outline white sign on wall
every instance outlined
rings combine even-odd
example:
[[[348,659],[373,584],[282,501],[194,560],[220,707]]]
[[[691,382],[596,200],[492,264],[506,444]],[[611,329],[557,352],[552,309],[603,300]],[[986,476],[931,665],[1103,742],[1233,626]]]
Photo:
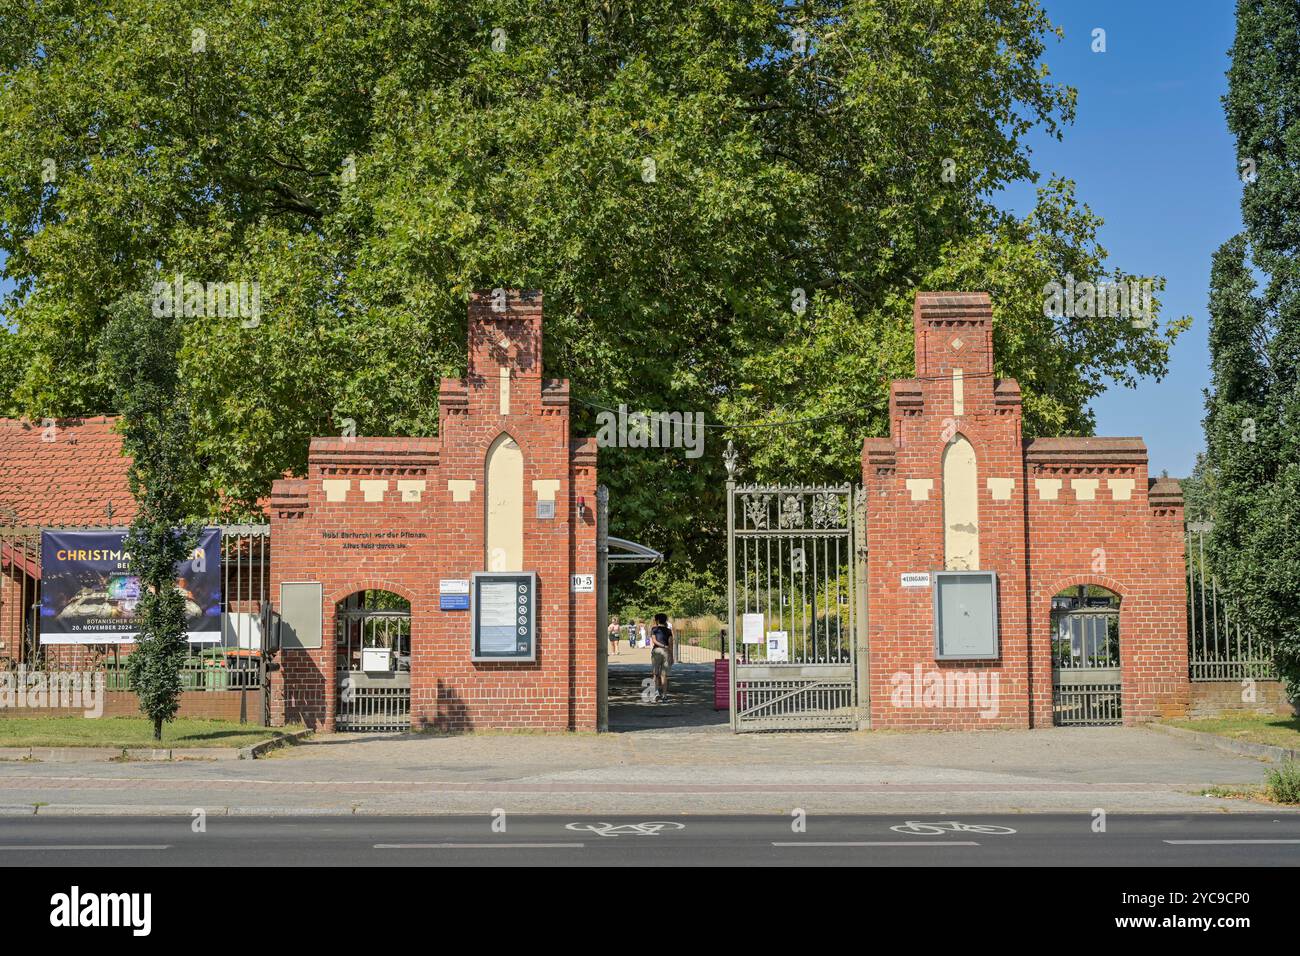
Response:
[[[767,660],[773,662],[788,662],[788,633],[783,631],[775,631],[767,633]]]
[[[742,644],[764,644],[764,616],[760,613],[747,613],[742,615]]]
[[[594,591],[594,574],[573,574],[571,577],[571,591],[577,593],[585,593]]]
[[[927,588],[931,586],[931,575],[927,572],[901,573],[901,587],[910,588],[922,587]]]
[[[469,594],[469,579],[440,579],[440,610],[468,610],[470,605]]]

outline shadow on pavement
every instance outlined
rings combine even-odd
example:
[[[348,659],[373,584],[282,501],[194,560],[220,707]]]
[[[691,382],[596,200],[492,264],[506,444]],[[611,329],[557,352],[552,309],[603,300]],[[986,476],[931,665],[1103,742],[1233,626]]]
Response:
[[[611,732],[624,732],[686,728],[707,728],[729,732],[729,716],[726,710],[714,711],[713,664],[677,664],[671,668],[668,703],[643,701],[643,682],[652,678],[649,664],[622,664],[611,661],[609,668],[609,720]]]

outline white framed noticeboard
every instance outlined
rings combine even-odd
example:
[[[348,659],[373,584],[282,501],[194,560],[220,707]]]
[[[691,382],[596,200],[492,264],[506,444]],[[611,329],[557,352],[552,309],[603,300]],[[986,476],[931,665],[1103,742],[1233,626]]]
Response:
[[[477,572],[472,575],[470,601],[472,624],[471,660],[476,661],[536,661],[536,576],[534,572]]]

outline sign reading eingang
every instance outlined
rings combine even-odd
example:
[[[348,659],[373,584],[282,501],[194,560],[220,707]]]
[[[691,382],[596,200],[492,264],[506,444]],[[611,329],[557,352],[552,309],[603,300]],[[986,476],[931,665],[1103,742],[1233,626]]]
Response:
[[[129,570],[129,557],[125,545],[125,531],[42,531],[40,644],[74,644],[132,643],[139,631],[135,612],[141,595],[141,582]],[[177,585],[185,599],[188,637],[194,643],[219,643],[221,639],[222,582],[221,577],[221,529],[204,528],[189,559],[176,565]]]

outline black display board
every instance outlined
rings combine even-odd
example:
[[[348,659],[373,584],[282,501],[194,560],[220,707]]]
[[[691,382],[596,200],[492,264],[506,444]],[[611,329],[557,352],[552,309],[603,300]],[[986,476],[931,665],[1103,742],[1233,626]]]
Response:
[[[473,574],[471,586],[472,661],[536,661],[536,576],[534,572],[478,572]]]

